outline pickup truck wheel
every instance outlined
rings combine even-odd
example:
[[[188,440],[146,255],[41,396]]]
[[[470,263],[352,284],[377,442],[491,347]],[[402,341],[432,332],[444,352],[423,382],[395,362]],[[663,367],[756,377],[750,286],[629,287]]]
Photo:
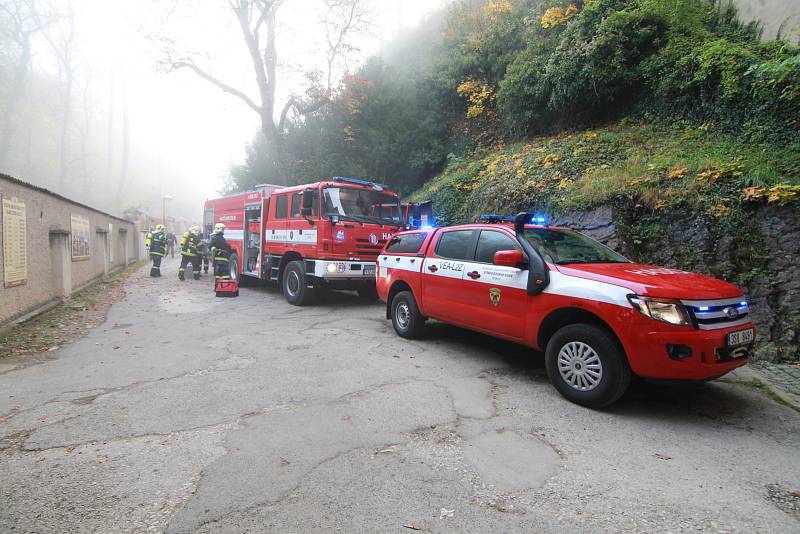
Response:
[[[302,261],[292,261],[285,267],[282,284],[282,288],[285,298],[291,305],[302,306],[309,304],[312,300],[314,296],[314,290],[307,287],[307,283],[304,266]]]
[[[574,324],[563,327],[554,334],[546,348],[546,367],[549,378],[554,387],[567,399],[577,404],[592,408],[600,408],[614,402],[626,391],[631,379],[631,371],[624,353],[616,340],[605,330],[589,324]]]
[[[393,326],[397,334],[404,338],[412,339],[420,337],[423,331],[425,318],[420,313],[415,299],[413,295],[410,291],[403,291],[396,294],[392,300],[391,309],[391,318]]]

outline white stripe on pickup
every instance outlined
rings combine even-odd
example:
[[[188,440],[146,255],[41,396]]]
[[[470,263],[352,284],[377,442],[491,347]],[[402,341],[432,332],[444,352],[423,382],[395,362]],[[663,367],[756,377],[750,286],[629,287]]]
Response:
[[[624,287],[579,277],[569,276],[556,271],[550,271],[550,283],[543,293],[579,298],[607,303],[629,308],[632,307],[626,296],[633,292]]]
[[[378,257],[378,259],[380,265],[379,276],[384,277],[388,276],[387,269],[395,269],[413,272],[420,272],[423,263],[423,259],[415,256],[385,255],[382,255]]]
[[[495,286],[522,289],[527,289],[528,271],[515,268],[487,264],[435,258],[426,258],[424,264],[423,275],[452,278],[459,278],[470,283],[482,283]],[[566,275],[557,271],[549,271],[550,283],[542,293],[603,302],[624,307],[632,307],[626,297],[633,292],[628,288],[594,280]],[[390,268],[394,267],[393,261],[382,262],[381,267],[385,264]],[[474,280],[468,275],[476,271],[480,276]],[[436,266],[435,272],[430,270],[430,266]]]

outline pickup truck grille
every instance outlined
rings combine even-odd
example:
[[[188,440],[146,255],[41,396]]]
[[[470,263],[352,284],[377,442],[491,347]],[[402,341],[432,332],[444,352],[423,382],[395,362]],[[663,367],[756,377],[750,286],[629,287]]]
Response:
[[[372,257],[377,257],[382,250],[385,244],[386,244],[386,240],[379,240],[377,244],[374,245],[370,243],[368,239],[360,239],[356,238],[356,251],[359,256]]]
[[[726,328],[743,324],[750,322],[749,315],[749,304],[743,296],[738,298],[703,301],[682,301],[698,328],[705,330],[709,330]]]

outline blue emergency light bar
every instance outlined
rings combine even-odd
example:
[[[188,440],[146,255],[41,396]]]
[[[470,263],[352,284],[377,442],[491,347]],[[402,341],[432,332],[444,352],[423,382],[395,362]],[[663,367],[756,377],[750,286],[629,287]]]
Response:
[[[333,181],[338,182],[350,183],[370,187],[377,189],[390,189],[390,186],[386,184],[374,182],[352,178],[335,176],[337,177],[333,177]]]
[[[513,216],[509,215],[485,214],[480,216],[480,220],[491,223],[492,222],[517,222],[520,215]],[[544,226],[548,225],[548,219],[546,215],[542,214],[531,214],[529,219],[525,224],[530,224]]]
[[[513,222],[516,217],[514,216],[503,215],[489,214],[484,214],[480,216],[480,220],[488,222],[492,222],[505,221]]]

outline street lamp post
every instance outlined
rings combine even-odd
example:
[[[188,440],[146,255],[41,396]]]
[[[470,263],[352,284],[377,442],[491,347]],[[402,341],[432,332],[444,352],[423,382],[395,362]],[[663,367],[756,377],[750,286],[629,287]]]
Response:
[[[174,196],[170,195],[165,195],[163,196],[162,217],[163,223],[166,229],[167,225],[166,212],[166,204],[167,200],[172,200]]]

